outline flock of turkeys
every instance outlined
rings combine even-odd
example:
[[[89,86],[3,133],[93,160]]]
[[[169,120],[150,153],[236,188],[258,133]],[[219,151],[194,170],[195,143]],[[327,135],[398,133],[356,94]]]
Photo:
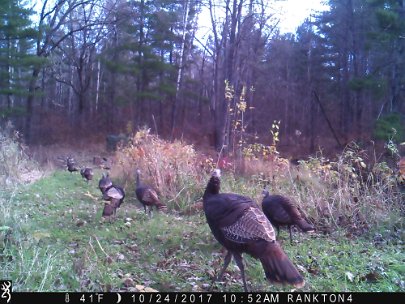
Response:
[[[105,202],[102,217],[111,219],[111,217],[116,215],[116,211],[124,201],[125,195],[125,190],[120,186],[114,184],[110,178],[108,173],[103,173],[101,178],[99,181],[99,189],[102,195],[102,198]],[[151,217],[153,205],[160,211],[167,211],[167,206],[159,200],[157,192],[151,187],[145,184],[140,181],[140,170],[136,170],[136,186],[135,191],[137,199],[141,202],[145,209],[145,213],[147,213],[146,206],[149,206],[149,215]],[[94,174],[92,168],[86,167],[79,170],[74,162],[73,158],[69,157],[66,160],[67,170],[72,173],[73,172],[80,171],[81,176],[88,182],[93,179]]]
[[[211,285],[211,290],[216,281],[221,279],[233,257],[240,271],[244,290],[248,291],[242,254],[245,253],[250,255],[261,262],[266,278],[272,283],[292,285],[299,288],[305,285],[303,277],[288,257],[276,239],[276,234],[273,226],[276,226],[278,237],[280,226],[287,226],[290,234],[290,239],[292,243],[292,234],[291,227],[296,226],[305,232],[313,232],[314,228],[305,218],[298,209],[288,198],[278,195],[270,195],[266,189],[263,190],[262,209],[249,197],[233,193],[220,193],[221,182],[220,177],[220,169],[215,169],[208,182],[203,197],[203,208],[207,222],[215,239],[227,250],[223,266],[218,276],[214,278]],[[99,183],[99,188],[105,202],[102,216],[110,218],[115,215],[117,210],[124,201],[125,193],[123,188],[113,183],[108,174],[103,173]],[[137,198],[143,206],[146,213],[150,215],[154,206],[159,211],[167,211],[167,206],[161,202],[156,191],[151,187],[140,181],[140,170],[136,170],[136,178],[135,193]],[[90,168],[81,168],[80,173],[86,181],[92,180],[94,171]],[[67,168],[69,172],[79,171],[72,158],[67,158]]]

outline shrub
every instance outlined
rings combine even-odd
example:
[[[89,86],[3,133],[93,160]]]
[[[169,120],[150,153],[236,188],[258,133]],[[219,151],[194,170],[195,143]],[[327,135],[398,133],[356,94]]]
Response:
[[[245,182],[250,190],[243,192],[261,202],[260,192],[264,185],[269,185],[270,191],[291,198],[313,223],[321,230],[330,232],[341,227],[352,233],[360,234],[374,228],[385,225],[391,226],[400,225],[402,202],[405,195],[399,191],[395,172],[386,162],[377,162],[373,165],[368,156],[356,143],[351,143],[333,160],[329,160],[320,153],[305,160],[301,160],[297,166],[293,165],[287,160],[274,154],[265,153],[247,154],[244,159],[244,172],[247,179]],[[233,189],[241,194],[242,189],[239,184],[239,189]]]
[[[221,188],[221,192],[234,192],[251,197],[260,205],[262,197],[261,192],[265,185],[269,185],[271,192],[282,194],[293,199],[310,220],[321,230],[332,231],[339,227],[346,229],[352,233],[360,234],[380,225],[397,225],[400,217],[402,195],[398,189],[395,172],[385,163],[369,164],[368,156],[357,144],[351,143],[333,162],[319,154],[299,162],[297,166],[291,165],[289,161],[273,153],[255,153],[246,154],[243,159],[243,167],[224,171]],[[201,210],[201,198],[211,171],[215,166],[215,160],[205,157],[194,150],[193,146],[185,144],[180,141],[170,142],[163,140],[143,129],[136,133],[128,146],[117,151],[118,164],[115,175],[119,174],[125,180],[134,185],[135,169],[139,168],[142,172],[142,180],[154,186],[170,209],[188,213]]]
[[[118,150],[116,154],[117,158],[117,164],[116,168],[127,182],[134,184],[135,175],[135,171],[138,167],[142,171],[141,179],[145,182],[153,186],[165,200],[169,208],[184,211],[184,208],[188,208],[189,202],[195,202],[200,199],[207,180],[207,173],[212,167],[212,161],[198,157],[192,145],[185,144],[180,141],[168,142],[159,138],[158,136],[151,134],[149,129],[142,129],[135,134],[130,141],[129,145]]]
[[[3,187],[19,183],[25,180],[25,174],[26,174],[34,170],[38,171],[37,164],[29,158],[26,152],[27,150],[26,146],[22,144],[20,137],[20,133],[13,129],[12,123],[7,123],[5,127],[0,132],[0,185]]]
[[[400,218],[401,202],[402,198],[397,186],[394,171],[385,163],[376,163],[372,165],[367,165],[367,156],[356,144],[352,143],[346,147],[343,153],[339,155],[335,161],[330,161],[320,156],[301,162],[298,168],[301,172],[307,172],[308,176],[300,179],[301,188],[304,193],[300,193],[300,203],[308,210],[318,225],[325,227],[343,227],[355,233],[362,233],[371,228],[387,222],[391,225],[395,225]]]

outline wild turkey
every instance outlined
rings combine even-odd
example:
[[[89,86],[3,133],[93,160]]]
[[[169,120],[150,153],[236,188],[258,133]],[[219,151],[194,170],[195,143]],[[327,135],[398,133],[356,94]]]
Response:
[[[110,178],[108,173],[104,173],[103,172],[102,177],[99,182],[99,188],[103,195],[107,188],[108,188],[112,186],[113,184]]]
[[[86,179],[87,182],[93,179],[93,170],[90,168],[85,167],[87,168],[82,168],[80,171],[81,176],[85,179]]]
[[[137,199],[141,202],[144,207],[145,213],[147,212],[147,205],[149,208],[149,216],[151,216],[151,214],[153,206],[156,206],[157,210],[160,211],[165,211],[167,210],[167,206],[159,200],[158,196],[155,190],[151,187],[142,183],[140,180],[140,171],[138,168],[136,171],[136,187],[135,191]]]
[[[112,215],[116,216],[116,211],[124,201],[125,196],[125,192],[123,188],[115,185],[112,185],[106,189],[103,193],[103,199],[108,202],[105,203],[102,215],[104,217],[111,217]]]
[[[302,231],[307,232],[314,232],[314,227],[306,221],[297,208],[289,199],[283,196],[279,195],[270,195],[268,190],[264,189],[263,192],[264,197],[262,203],[262,210],[273,226],[275,226],[277,230],[277,237],[279,234],[280,226],[288,226],[289,231],[290,235],[290,241],[292,244],[292,232],[291,227],[294,225],[298,226]]]
[[[78,170],[75,165],[73,158],[69,157],[68,156],[66,160],[67,164],[67,167],[68,171],[72,173],[73,172],[78,171]]]
[[[119,186],[113,184],[110,178],[108,173],[102,173],[102,177],[99,181],[99,188],[102,194],[103,200],[107,201],[104,206],[102,217],[110,217],[116,214],[116,211],[124,201],[125,196],[125,192],[123,188]]]
[[[223,267],[217,278],[214,278],[211,289],[216,280],[222,277],[233,256],[237,265],[240,269],[245,292],[247,290],[242,253],[246,253],[261,261],[267,279],[272,283],[290,284],[296,287],[301,287],[305,284],[303,278],[284,252],[276,240],[274,229],[258,206],[253,200],[247,197],[232,193],[219,193],[220,187],[220,170],[216,169],[212,175],[208,183],[203,196],[203,206],[208,224],[216,240],[228,250]]]
[[[94,156],[93,159],[93,165],[94,165],[106,170],[110,170],[111,168],[109,164],[108,166],[108,159],[106,157]]]

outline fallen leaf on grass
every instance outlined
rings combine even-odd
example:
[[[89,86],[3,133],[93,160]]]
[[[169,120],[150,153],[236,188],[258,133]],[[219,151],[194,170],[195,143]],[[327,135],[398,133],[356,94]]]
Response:
[[[105,260],[106,265],[107,264],[111,264],[113,261],[113,259],[109,256],[107,256]]]
[[[86,221],[79,219],[76,221],[76,226],[79,227],[84,226],[86,223]]]
[[[132,278],[125,278],[123,282],[126,287],[133,287],[135,284]]]
[[[160,242],[162,242],[166,240],[163,236],[160,235],[156,235],[155,239]]]
[[[298,269],[302,272],[307,272],[307,269],[301,265],[298,264],[296,265]]]
[[[97,201],[98,201],[98,197],[93,196],[93,195],[88,192],[84,194],[86,196],[91,198],[92,200]]]
[[[123,240],[112,240],[113,245],[114,244],[121,245],[125,243]]]
[[[136,290],[140,292],[157,292],[159,291],[149,287],[145,287],[147,286],[136,284],[138,285],[135,285]]]
[[[50,237],[50,233],[46,232],[42,232],[38,231],[40,232],[34,232],[32,235],[35,240],[38,241],[44,238]]]
[[[345,271],[345,274],[347,278],[350,282],[353,282],[354,276],[352,273],[347,271],[346,273]]]
[[[377,282],[380,278],[380,274],[376,272],[372,271],[374,272],[370,272],[361,278],[362,281],[366,280],[368,282],[372,283]]]
[[[125,260],[125,256],[122,254],[118,254],[117,256],[117,260],[120,261],[121,261]]]

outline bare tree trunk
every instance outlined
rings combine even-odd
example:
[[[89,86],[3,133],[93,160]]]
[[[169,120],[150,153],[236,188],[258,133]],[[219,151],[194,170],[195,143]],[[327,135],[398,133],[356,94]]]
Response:
[[[32,137],[31,131],[33,114],[33,105],[35,96],[34,95],[37,81],[40,71],[40,67],[36,66],[33,71],[31,79],[29,83],[28,90],[28,94],[26,106],[26,112],[25,127],[24,131],[25,135],[26,143],[29,144],[31,143]]]
[[[12,93],[10,93],[12,91],[13,81],[12,79],[13,75],[13,68],[9,63],[10,58],[11,60],[11,41],[8,37],[7,40],[7,55],[8,59],[6,64],[7,74],[7,81],[8,89],[11,91],[8,93],[7,94],[7,105],[10,110],[14,105],[14,99]]]
[[[202,57],[201,67],[199,71],[200,81],[200,92],[198,98],[198,107],[197,120],[200,125],[202,124],[203,111],[202,104],[202,100],[204,96],[205,85],[204,78],[205,71],[206,57],[206,51],[204,50]]]
[[[180,95],[180,90],[181,86],[183,69],[183,62],[185,55],[185,49],[187,29],[188,20],[189,12],[189,0],[184,0],[184,3],[183,8],[184,6],[183,24],[182,41],[180,53],[179,64],[178,74],[176,84],[176,94],[172,112],[172,121],[171,134],[171,138],[173,138],[176,124],[178,108],[180,107],[181,103],[179,93]]]
[[[217,30],[217,26],[215,16],[215,7],[212,1],[213,0],[209,0],[209,8],[212,27],[214,38],[215,49],[214,52],[213,83],[213,95],[211,101],[211,105],[210,109],[214,119],[215,148],[218,152],[222,149],[224,142],[223,143],[224,137],[224,126],[223,113],[226,108],[224,108],[225,104],[224,97],[224,79],[221,75],[220,67],[223,60],[223,54],[226,44],[226,36],[228,24],[228,10],[226,13],[226,20],[223,29],[222,41],[219,40],[219,36]],[[229,0],[226,0],[226,7],[229,7]]]
[[[145,10],[144,12],[145,6],[145,1],[141,0],[139,10],[140,17],[139,28],[138,54],[138,64],[141,69],[142,69],[143,59],[143,54],[144,36],[144,26]],[[138,106],[136,118],[137,124],[142,124],[142,115],[140,115],[144,112],[143,105],[143,97],[139,97],[137,101],[138,102]],[[144,88],[144,72],[143,70],[137,78],[136,85],[138,94],[142,92]]]
[[[101,69],[101,65],[100,60],[98,60],[97,65],[97,73],[96,90],[95,107],[95,111],[96,115],[98,113],[99,97],[100,85]]]
[[[228,80],[235,90],[235,95],[232,100],[226,101],[224,103],[224,110],[222,119],[226,120],[225,121],[223,136],[223,147],[226,147],[225,152],[226,153],[228,148],[232,147],[231,127],[233,120],[230,114],[230,107],[234,108],[235,103],[237,98],[236,94],[238,87],[238,80],[235,74],[234,69],[236,59],[236,33],[238,24],[240,24],[241,12],[243,0],[241,0],[238,4],[238,0],[233,0],[230,22],[229,43],[227,48],[225,48],[226,56],[224,62],[225,68],[224,66],[226,80]]]
[[[401,108],[401,94],[404,90],[404,85],[403,76],[405,72],[405,66],[404,62],[405,52],[405,35],[403,34],[398,36],[394,43],[394,64],[392,70],[392,79],[390,103],[390,112],[398,112]],[[397,0],[399,8],[398,11],[399,16],[398,20],[405,20],[405,0]],[[403,95],[402,98],[403,101]]]
[[[68,92],[68,116],[69,118],[72,117],[74,111],[73,96],[73,88],[70,86],[69,85]],[[73,72],[74,68],[73,65],[69,71],[70,73],[70,82],[73,83],[74,74]]]

